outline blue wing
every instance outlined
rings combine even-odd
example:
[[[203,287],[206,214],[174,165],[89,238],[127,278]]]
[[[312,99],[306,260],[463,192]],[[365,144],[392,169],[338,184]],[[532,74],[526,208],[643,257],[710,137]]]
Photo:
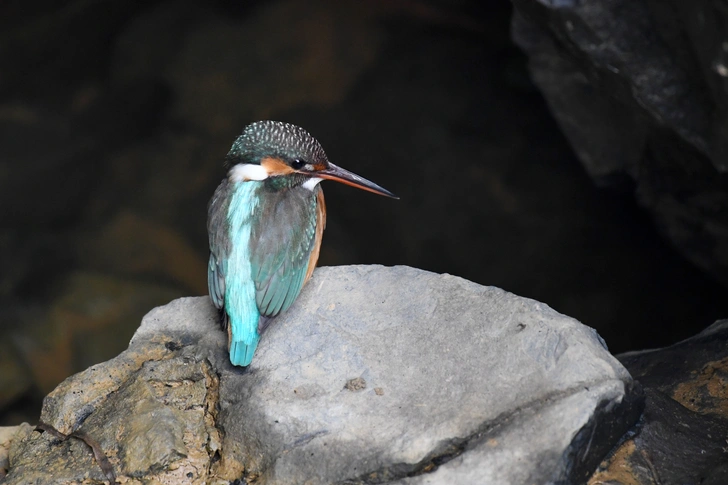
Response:
[[[213,304],[218,309],[224,309],[225,289],[225,262],[230,251],[229,224],[227,220],[228,205],[229,201],[225,196],[228,186],[228,182],[226,178],[217,188],[209,204],[207,225],[210,247],[210,255],[208,269],[208,291]]]
[[[290,191],[276,200],[272,198],[267,206],[263,208],[265,220],[255,228],[251,239],[252,273],[255,284],[257,305],[261,315],[268,318],[262,320],[261,331],[269,319],[288,309],[296,299],[316,264],[318,257],[318,251],[325,222],[325,208],[323,194],[318,186],[313,191],[300,187]]]
[[[214,253],[210,254],[208,269],[208,290],[212,302],[217,309],[222,309],[224,306],[225,282],[224,277],[224,273],[220,264]]]

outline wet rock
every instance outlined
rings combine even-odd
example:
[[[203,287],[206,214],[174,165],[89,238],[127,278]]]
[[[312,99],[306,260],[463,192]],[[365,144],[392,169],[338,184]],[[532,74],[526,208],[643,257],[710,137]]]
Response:
[[[668,239],[690,260],[728,285],[728,254],[720,249],[728,245],[728,101],[728,14],[722,1],[683,2],[678,0],[655,2],[646,0],[590,1],[565,0],[549,2],[541,0],[512,0],[517,12],[513,18],[513,38],[530,57],[531,76],[546,98],[556,119],[585,167],[598,183],[634,187],[638,199],[650,213]]]
[[[96,440],[119,479],[188,483],[219,480],[259,479],[261,483],[375,483],[398,480],[402,483],[451,483],[488,473],[497,481],[583,480],[638,416],[641,400],[626,370],[609,354],[596,332],[540,303],[448,275],[438,275],[406,267],[349,266],[318,269],[290,311],[279,318],[264,336],[252,365],[246,370],[229,365],[224,334],[219,328],[218,315],[206,297],[180,299],[148,313],[126,351],[115,358],[69,378],[45,398],[41,420],[65,435],[79,432]],[[63,441],[37,432],[11,447],[9,485],[30,479],[105,479],[86,444],[74,438]]]
[[[697,336],[664,349],[635,352],[619,355],[620,360],[645,389],[646,402],[644,416],[628,437],[610,456],[591,479],[590,484],[621,483],[644,484],[677,483],[728,484],[728,368],[728,319],[716,323]]]

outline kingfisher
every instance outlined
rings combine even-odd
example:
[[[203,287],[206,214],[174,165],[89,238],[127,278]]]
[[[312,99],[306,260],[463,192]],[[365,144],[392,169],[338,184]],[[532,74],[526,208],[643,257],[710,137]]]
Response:
[[[276,121],[258,121],[247,126],[233,144],[223,163],[227,173],[209,202],[207,225],[210,249],[208,272],[208,290],[213,304],[220,311],[223,328],[227,331],[230,361],[235,366],[249,366],[261,336],[273,318],[289,308],[313,273],[318,259],[326,218],[324,195],[319,184],[323,179],[333,180],[388,197],[397,198],[393,193],[366,179],[331,163],[319,142],[305,130],[295,125]]]

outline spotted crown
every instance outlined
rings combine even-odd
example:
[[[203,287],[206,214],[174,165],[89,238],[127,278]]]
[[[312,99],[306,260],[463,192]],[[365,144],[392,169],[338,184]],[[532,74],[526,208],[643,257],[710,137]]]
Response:
[[[316,164],[328,162],[326,154],[318,141],[304,129],[292,124],[276,121],[265,120],[255,122],[245,127],[242,134],[235,141],[225,159],[225,164],[228,169],[239,163],[259,163],[263,157],[274,157],[286,160],[302,159],[309,163]]]

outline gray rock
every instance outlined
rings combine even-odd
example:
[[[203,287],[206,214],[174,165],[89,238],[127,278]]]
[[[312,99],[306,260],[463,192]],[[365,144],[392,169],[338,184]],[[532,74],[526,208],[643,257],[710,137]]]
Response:
[[[593,330],[543,304],[448,275],[438,275],[406,267],[349,266],[318,269],[290,311],[278,319],[264,336],[252,365],[247,370],[230,366],[216,313],[205,297],[180,299],[148,313],[124,354],[68,379],[46,398],[41,419],[66,434],[78,429],[97,440],[118,475],[170,481],[183,468],[188,482],[257,477],[263,483],[460,483],[489,477],[492,483],[583,481],[638,416],[642,400],[630,377]],[[85,445],[34,433],[11,451],[9,483],[21,483],[28,473],[40,473],[37,463],[60,463],[72,447]],[[87,451],[83,463],[76,458],[65,476],[104,478]],[[156,443],[147,454],[143,436]],[[194,450],[200,450],[195,467],[190,465]],[[198,409],[198,415],[183,414]]]
[[[506,420],[499,417],[498,422],[505,421],[504,425],[496,425],[475,438],[466,452],[446,463],[433,472],[397,482],[403,485],[487,483],[492,484],[523,484],[565,481],[569,483],[582,483],[587,475],[573,468],[577,467],[587,471],[580,461],[591,455],[590,444],[594,439],[595,433],[602,433],[601,427],[608,425],[614,411],[608,412],[606,418],[594,418],[601,412],[600,407],[620,403],[624,396],[624,389],[619,382],[613,381],[584,388],[551,401],[544,401],[517,411]],[[528,466],[517,466],[525,462]],[[598,437],[599,443],[604,437]]]

